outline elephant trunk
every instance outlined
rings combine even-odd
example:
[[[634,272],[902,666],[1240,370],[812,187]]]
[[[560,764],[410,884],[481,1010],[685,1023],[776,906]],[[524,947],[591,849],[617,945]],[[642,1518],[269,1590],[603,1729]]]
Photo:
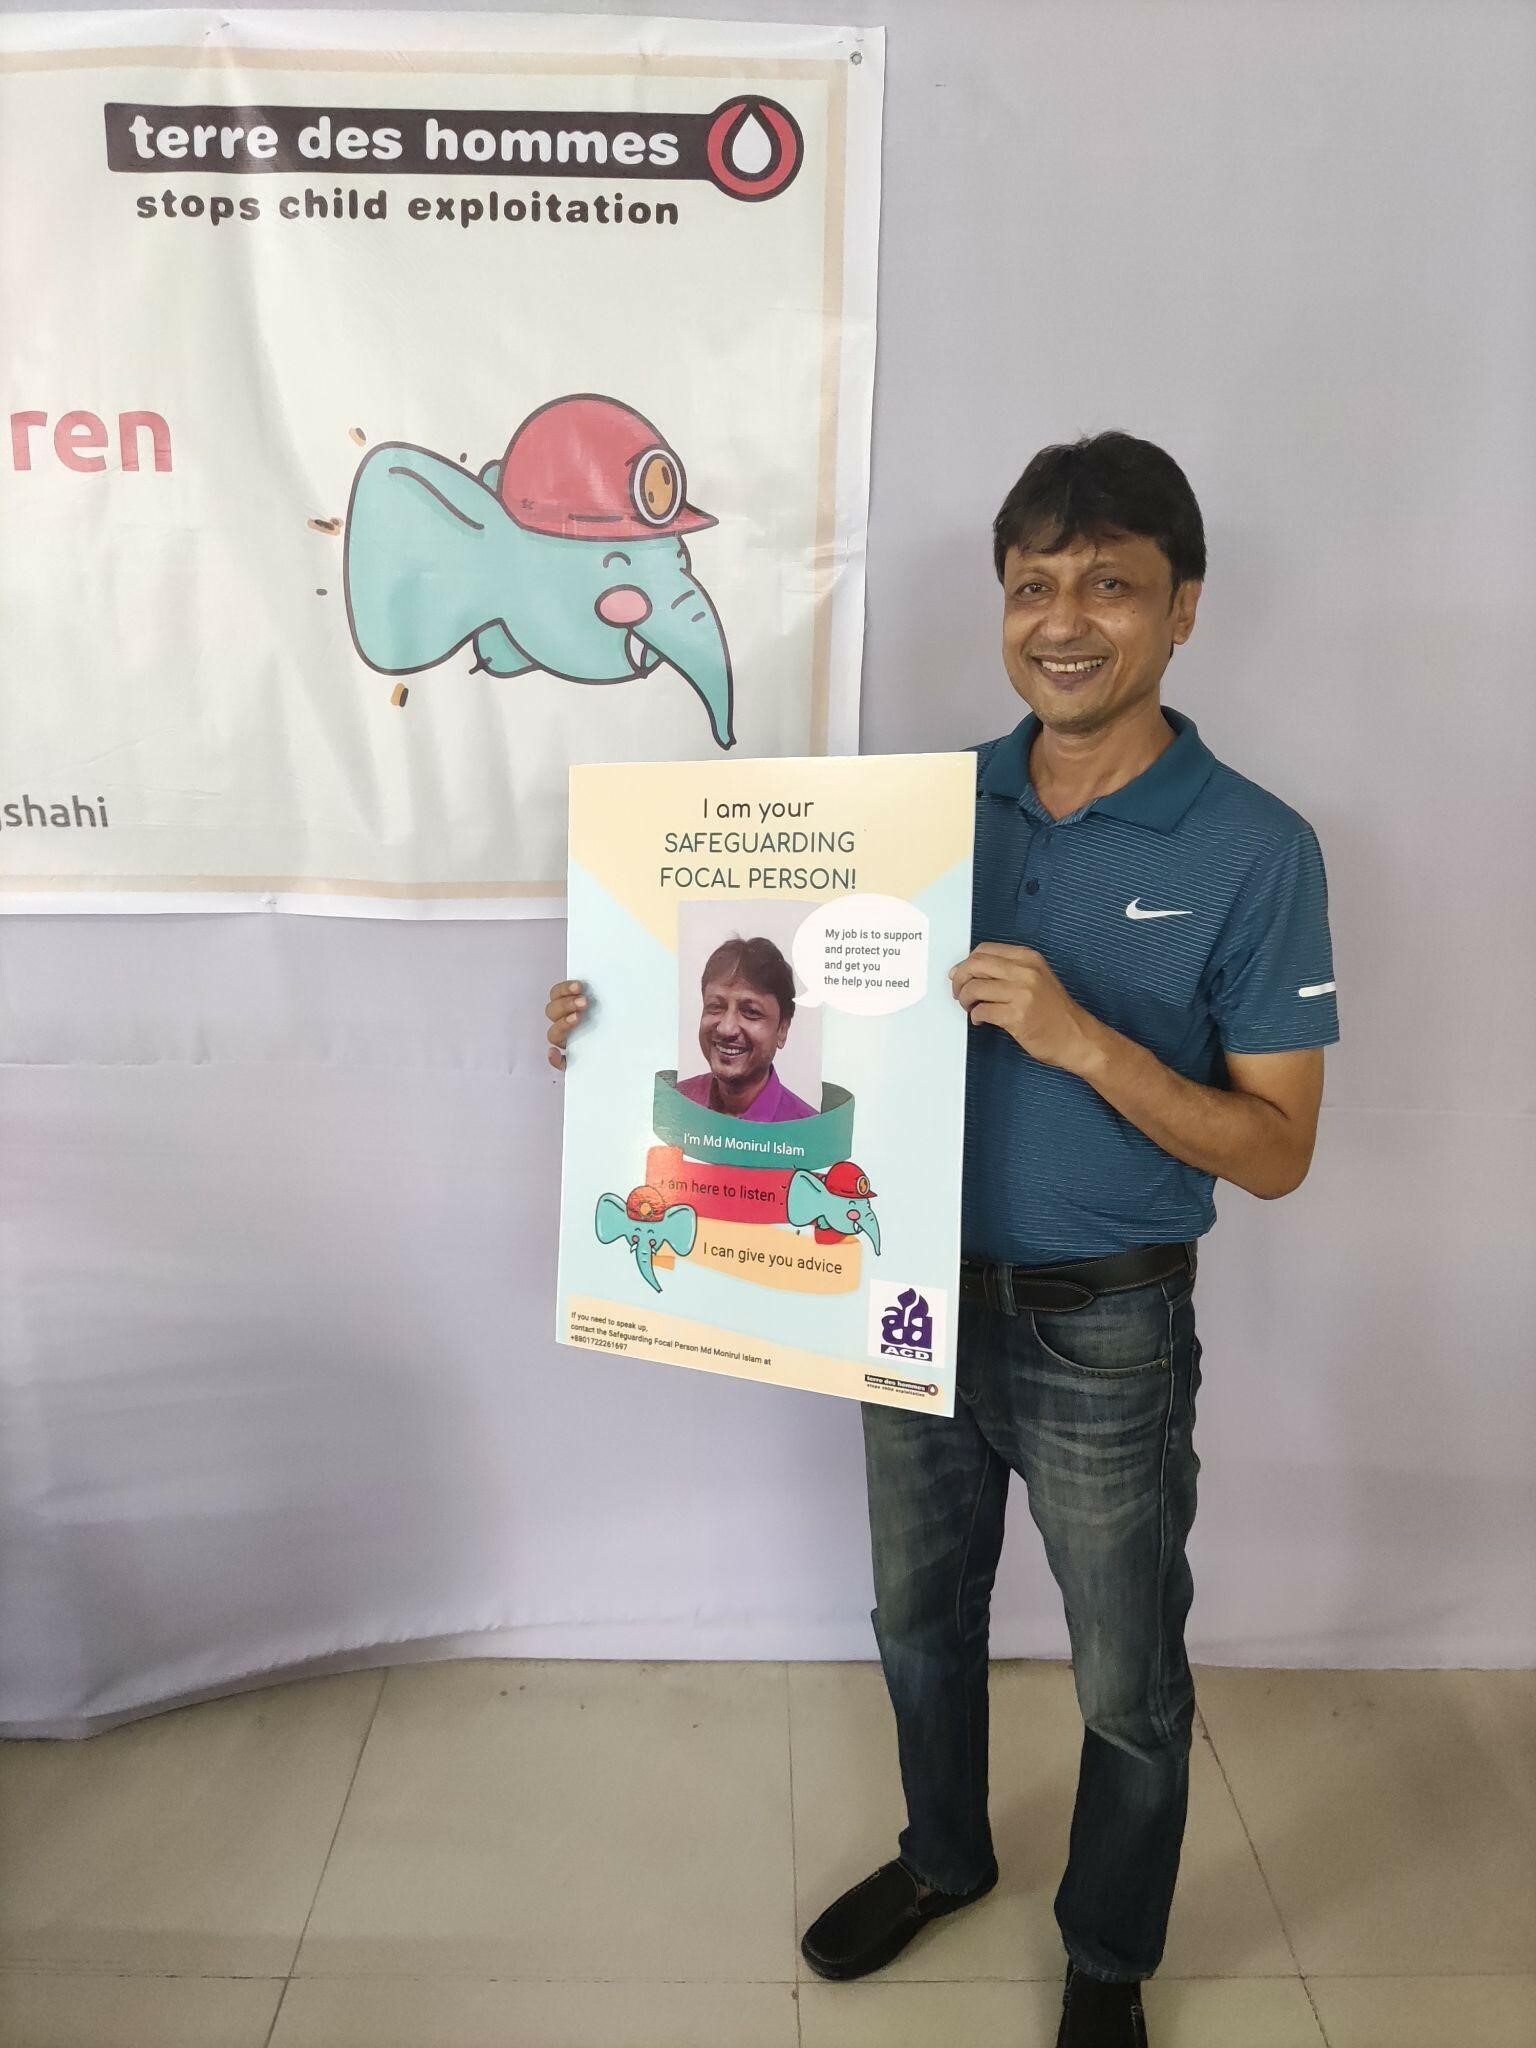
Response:
[[[636,637],[677,669],[694,688],[705,707],[716,743],[724,750],[734,746],[732,665],[722,626],[710,596],[693,580],[684,576],[676,589],[655,606],[644,622],[635,629]]]
[[[637,1238],[634,1245],[637,1266],[641,1276],[652,1289],[659,1293],[661,1289],[661,1284],[654,1271],[652,1242],[643,1232]]]

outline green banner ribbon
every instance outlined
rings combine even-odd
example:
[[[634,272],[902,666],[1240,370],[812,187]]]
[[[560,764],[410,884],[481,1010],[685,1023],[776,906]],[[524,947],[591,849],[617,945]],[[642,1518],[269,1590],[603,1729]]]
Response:
[[[653,1121],[656,1137],[693,1158],[745,1168],[822,1170],[852,1155],[854,1099],[849,1091],[830,1084],[823,1085],[821,1114],[788,1122],[758,1123],[728,1116],[695,1103],[677,1091],[677,1070],[663,1070],[655,1076]]]

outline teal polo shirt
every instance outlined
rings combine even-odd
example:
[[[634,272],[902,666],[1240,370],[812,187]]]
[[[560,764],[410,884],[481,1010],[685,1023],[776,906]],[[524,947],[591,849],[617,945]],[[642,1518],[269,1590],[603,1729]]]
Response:
[[[1275,1053],[1332,1044],[1339,1037],[1324,867],[1316,836],[1305,820],[1274,796],[1215,759],[1188,718],[1164,710],[1175,741],[1140,777],[1058,821],[1049,816],[1027,774],[1036,717],[978,750],[973,943],[998,942],[1037,949],[1078,1004],[1186,1078],[1210,1086],[1226,1086],[1225,1053]],[[962,1246],[970,1257],[1029,1265],[1109,1255],[1135,1246],[1197,1239],[1214,1224],[1213,1177],[1175,1160],[1105,1102],[1086,1081],[1033,1060],[1000,1028],[979,1026],[969,1035]]]

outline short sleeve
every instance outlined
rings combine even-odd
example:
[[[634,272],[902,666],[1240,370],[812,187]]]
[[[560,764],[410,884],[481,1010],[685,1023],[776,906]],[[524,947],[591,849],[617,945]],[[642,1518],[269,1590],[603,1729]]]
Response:
[[[1320,846],[1311,828],[1298,819],[1294,833],[1258,861],[1229,917],[1211,984],[1211,1006],[1223,1048],[1228,1052],[1258,1054],[1327,1046],[1338,1041],[1339,1033],[1325,873]]]

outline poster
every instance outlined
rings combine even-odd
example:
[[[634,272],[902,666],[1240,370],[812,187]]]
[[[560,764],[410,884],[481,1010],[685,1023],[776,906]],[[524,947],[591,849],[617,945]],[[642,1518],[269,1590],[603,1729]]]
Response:
[[[0,359],[8,414],[0,445],[0,907],[8,911],[270,909],[398,916],[543,916],[563,909],[567,775],[576,762],[820,755],[856,747],[874,325],[883,42],[879,30],[506,13],[278,12],[20,14],[0,18]]]
[[[572,1345],[944,1415],[953,1413],[966,1020],[946,976],[969,951],[975,757],[950,755],[577,768],[571,784],[569,974],[589,986],[591,1007],[571,1045],[567,1072],[557,1335]]]

